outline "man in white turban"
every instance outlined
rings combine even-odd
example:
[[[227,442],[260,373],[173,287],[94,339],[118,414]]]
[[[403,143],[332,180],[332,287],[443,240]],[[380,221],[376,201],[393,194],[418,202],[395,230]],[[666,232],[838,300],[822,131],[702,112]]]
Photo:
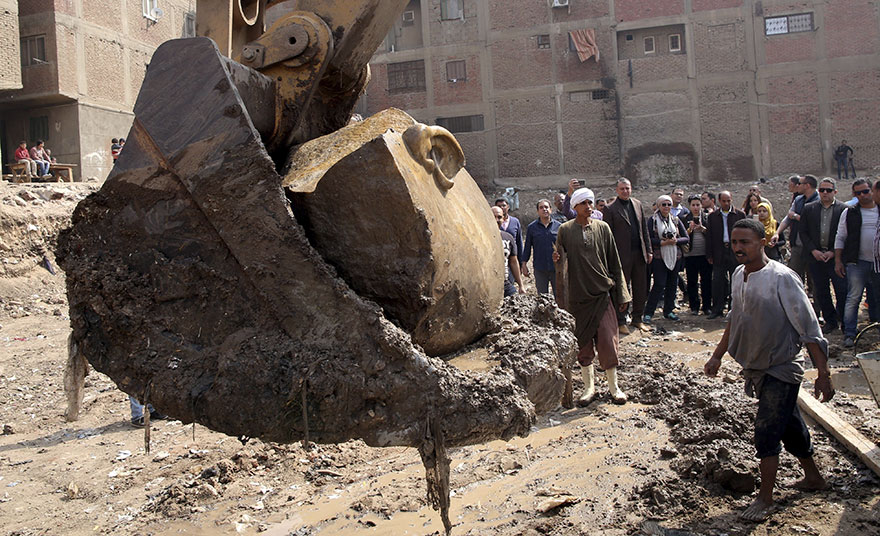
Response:
[[[553,261],[559,262],[562,255],[566,255],[568,270],[568,309],[576,319],[575,331],[579,348],[578,357],[585,385],[584,393],[578,401],[580,407],[589,404],[595,397],[595,387],[593,358],[597,357],[607,376],[610,394],[614,403],[625,404],[627,397],[618,386],[616,369],[618,365],[618,335],[617,312],[626,310],[631,300],[624,276],[614,238],[608,225],[602,221],[591,219],[592,209],[595,196],[589,188],[581,188],[572,193],[571,204],[577,216],[560,227],[557,238]]]

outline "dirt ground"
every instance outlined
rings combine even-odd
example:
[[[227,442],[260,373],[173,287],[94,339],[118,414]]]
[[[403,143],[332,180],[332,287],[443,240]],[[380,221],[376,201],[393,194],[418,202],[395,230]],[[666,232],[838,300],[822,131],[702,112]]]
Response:
[[[69,329],[63,274],[55,266],[51,250],[53,237],[67,221],[76,202],[97,186],[88,184],[16,186],[1,184],[0,197],[0,533],[13,535],[86,534],[264,534],[281,536],[323,534],[442,534],[440,518],[425,500],[424,468],[415,449],[371,448],[358,441],[310,448],[241,440],[174,420],[153,422],[149,454],[144,451],[144,430],[130,427],[127,397],[107,377],[92,371],[87,378],[81,419],[66,423],[62,379]],[[761,525],[740,521],[736,514],[750,502],[758,480],[750,433],[755,404],[744,396],[738,367],[727,357],[720,378],[705,378],[700,370],[722,333],[724,323],[684,314],[682,323],[658,320],[652,333],[633,333],[622,340],[621,382],[632,402],[616,407],[606,395],[586,408],[558,410],[542,417],[528,437],[454,449],[451,476],[453,534],[762,535],[843,535],[880,533],[880,480],[821,428],[812,425],[817,461],[833,485],[827,492],[803,493],[786,486],[800,476],[795,459],[782,454],[778,511]],[[874,442],[880,441],[880,413],[851,354],[842,350],[840,336],[831,336],[833,377],[838,393],[830,406]],[[484,369],[493,365],[470,353],[452,360],[460,368]],[[746,184],[731,188],[744,193]],[[648,200],[649,191],[635,193]]]

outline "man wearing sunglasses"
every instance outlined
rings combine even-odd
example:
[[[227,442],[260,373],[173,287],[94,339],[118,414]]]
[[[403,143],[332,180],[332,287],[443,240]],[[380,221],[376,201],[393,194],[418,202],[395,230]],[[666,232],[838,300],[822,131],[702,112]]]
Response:
[[[857,179],[852,186],[853,192],[858,199],[858,206],[847,208],[841,215],[835,242],[835,271],[838,276],[846,278],[848,288],[844,313],[844,347],[852,349],[857,331],[858,314],[863,295],[870,280],[873,279],[873,289],[880,288],[874,268],[874,241],[877,229],[878,210],[871,193],[871,183],[865,179]]]
[[[807,257],[808,270],[814,287],[814,297],[825,321],[823,328],[824,334],[834,331],[843,320],[846,295],[846,279],[836,274],[834,259],[834,245],[841,216],[847,206],[835,199],[836,190],[835,181],[827,176],[819,184],[819,201],[807,204],[801,215],[801,236]],[[833,303],[830,290],[833,285],[836,298],[836,307]]]

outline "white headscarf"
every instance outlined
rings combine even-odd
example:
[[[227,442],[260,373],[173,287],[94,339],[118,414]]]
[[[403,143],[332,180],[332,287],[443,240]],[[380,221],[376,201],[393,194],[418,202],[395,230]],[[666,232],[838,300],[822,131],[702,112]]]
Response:
[[[672,205],[673,201],[669,195],[662,195],[657,198],[657,210],[653,217],[656,231],[662,241],[664,232],[672,232],[677,239],[679,235],[679,230],[674,221],[671,212],[665,219],[660,212],[660,204],[665,201]],[[671,245],[665,245],[660,247],[661,256],[666,267],[670,270],[674,270],[678,258],[679,248],[675,243]]]
[[[586,200],[590,200],[591,202],[595,202],[595,196],[592,190],[588,188],[581,188],[574,191],[571,197],[570,204],[571,208],[574,209],[574,207]]]

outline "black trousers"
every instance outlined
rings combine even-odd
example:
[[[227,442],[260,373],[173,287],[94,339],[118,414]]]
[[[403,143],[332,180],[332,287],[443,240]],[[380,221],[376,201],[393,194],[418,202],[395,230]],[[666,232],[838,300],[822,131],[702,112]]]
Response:
[[[674,309],[679,265],[677,262],[673,270],[669,270],[666,266],[662,258],[656,256],[652,261],[651,266],[653,277],[653,284],[648,297],[645,309],[645,314],[653,316],[662,294],[664,298],[663,315],[672,313]]]
[[[826,327],[835,327],[842,326],[847,293],[847,281],[836,274],[834,270],[834,259],[827,262],[819,262],[811,257],[808,268],[814,287],[814,299],[824,318]],[[833,286],[836,299],[836,305],[832,302],[831,290]]]
[[[712,267],[712,310],[713,314],[722,314],[725,306],[730,296],[730,284],[733,272],[738,264],[731,249],[726,246],[720,259],[716,259]]]
[[[710,312],[712,304],[711,300],[712,292],[712,266],[708,261],[706,255],[685,257],[685,265],[687,284],[687,292],[691,311],[698,311],[702,308],[703,312]]]

